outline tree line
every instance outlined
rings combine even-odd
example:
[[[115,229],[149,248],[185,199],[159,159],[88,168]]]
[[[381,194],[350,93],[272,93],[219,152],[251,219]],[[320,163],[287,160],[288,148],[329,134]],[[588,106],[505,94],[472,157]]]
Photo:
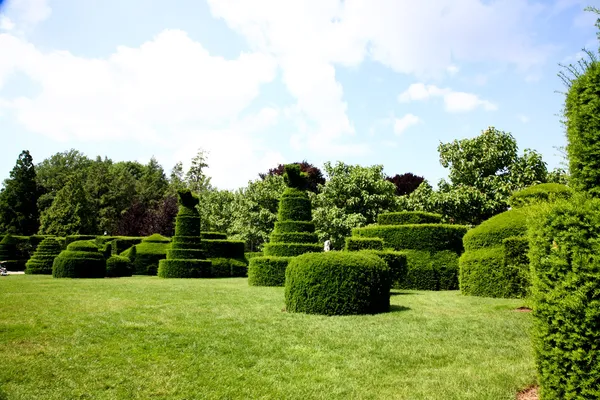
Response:
[[[76,149],[55,154],[35,165],[29,151],[22,152],[0,191],[0,232],[23,235],[46,234],[61,236],[72,234],[102,234],[130,236],[145,236],[155,233],[172,236],[177,209],[177,189],[188,188],[200,195],[200,209],[203,230],[225,232],[232,238],[246,241],[248,251],[258,250],[266,242],[276,220],[278,200],[284,189],[283,165],[275,166],[238,190],[221,190],[212,185],[210,177],[206,175],[207,153],[201,149],[191,161],[191,167],[185,172],[181,162],[177,163],[168,175],[154,157],[146,165],[135,161],[114,162],[108,158],[91,159]],[[322,170],[306,161],[296,163],[309,175],[309,193],[313,207],[313,215],[320,241],[330,239],[334,248],[340,248],[353,228],[375,223],[378,215],[383,212],[399,210],[420,210],[440,213],[448,223],[476,224],[508,208],[507,200],[512,192],[539,182],[567,182],[567,172],[559,169],[549,173],[540,153],[528,148],[520,155],[513,135],[490,127],[474,138],[441,143],[438,148],[441,165],[448,169],[448,179],[439,181],[436,189],[423,177],[408,172],[391,176],[385,175],[383,165],[364,166],[325,162]]]

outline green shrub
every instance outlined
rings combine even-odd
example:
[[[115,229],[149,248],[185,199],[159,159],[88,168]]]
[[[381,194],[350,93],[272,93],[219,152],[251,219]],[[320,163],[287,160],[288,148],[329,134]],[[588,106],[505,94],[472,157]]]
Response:
[[[112,255],[119,255],[128,249],[142,242],[143,238],[141,237],[117,237],[111,242],[112,250]]]
[[[288,312],[299,312],[311,314],[338,315],[372,314],[389,311],[390,303],[390,288],[391,282],[390,271],[386,263],[379,257],[358,252],[326,252],[304,254],[291,260],[285,274],[285,304]]]
[[[304,191],[293,188],[287,188],[282,195],[279,203],[278,212],[278,221],[311,221],[312,217],[310,201],[306,192]]]
[[[143,240],[140,244],[137,244],[131,248],[135,248],[135,255],[134,257],[126,252],[120,254],[128,257],[132,260],[134,274],[139,275],[157,275],[159,261],[166,258],[168,249],[170,245],[169,241],[165,238],[159,235],[159,237],[153,235]]]
[[[559,201],[552,205],[546,205],[538,209],[539,213],[532,221],[529,236],[532,280],[534,329],[533,339],[541,396],[545,400],[600,399],[600,241],[600,200],[591,200],[576,196],[571,201]]]
[[[244,260],[244,251],[245,241],[217,239],[207,239],[201,241],[201,246],[206,258],[229,258],[241,260]]]
[[[32,256],[41,242],[45,239],[50,237],[54,237],[54,235],[32,235],[28,237],[28,242],[29,252],[30,256]]]
[[[375,250],[383,250],[384,244],[383,239],[379,238],[361,237],[348,237],[344,240],[346,241],[345,248],[346,251]]]
[[[249,264],[247,272],[248,276],[248,282],[250,286],[284,286],[285,282],[285,272],[291,257],[264,256],[251,258]]]
[[[523,209],[513,209],[497,215],[485,221],[478,226],[470,230],[465,234],[463,242],[466,251],[475,250],[483,248],[501,246],[505,238],[516,236],[524,236],[527,231],[527,208]]]
[[[363,250],[360,252],[375,255],[381,258],[387,264],[390,271],[390,275],[392,282],[392,286],[395,287],[405,280],[408,268],[407,256],[406,252],[402,252],[386,250],[382,251],[376,250]]]
[[[225,240],[227,239],[227,235],[226,233],[216,232],[200,232],[202,233],[200,235],[202,239],[218,239]]]
[[[54,259],[61,253],[61,247],[59,242],[53,237],[49,237],[41,241],[37,247],[33,255],[27,262],[25,272],[27,274],[52,274],[52,270]]]
[[[72,242],[68,244],[67,249],[62,251],[54,260],[53,264],[52,273],[53,277],[58,278],[103,278],[106,274],[106,261],[103,255],[99,252],[93,240],[84,240]]]
[[[407,249],[414,250],[423,250],[433,252],[446,250],[450,250],[458,253],[462,253],[463,247],[463,237],[468,230],[467,226],[442,224],[420,224],[418,225],[385,225],[381,226],[375,225],[359,228],[354,228],[352,232],[353,236],[372,237],[378,237],[383,239],[386,247],[390,247],[400,251]]]
[[[0,261],[3,261],[3,266],[5,267],[10,271],[24,271],[27,260],[24,253],[18,249],[19,245],[23,243],[24,239],[7,233],[0,243]]]
[[[212,262],[211,271],[211,277],[215,278],[222,277],[245,277],[247,273],[247,267],[246,263],[236,259],[226,258],[213,258],[209,260]]]
[[[438,280],[437,290],[459,290],[459,255],[451,251],[442,251],[431,254],[431,259],[432,267],[436,272]]]
[[[274,228],[274,233],[293,233],[300,232],[315,233],[315,226],[313,222],[309,221],[276,221]]]
[[[309,252],[322,252],[323,249],[321,245],[317,244],[303,243],[268,243],[264,245],[263,251],[266,256],[291,257],[297,256]]]
[[[396,288],[407,290],[438,290],[439,286],[439,277],[437,272],[432,263],[431,255],[428,251],[416,250],[406,250],[405,252],[407,259],[407,271],[404,280],[398,282]]]
[[[316,233],[302,232],[295,232],[277,233],[273,232],[270,236],[270,243],[310,243],[314,244],[314,243],[318,242],[318,237]]]
[[[167,244],[171,242],[171,239],[157,233],[144,238],[143,238],[142,242],[147,243],[165,243]]]
[[[162,278],[210,278],[212,273],[211,269],[212,265],[211,260],[178,259],[164,259],[159,262],[158,276]]]
[[[527,236],[519,236],[515,237],[510,237],[503,240],[504,261],[505,265],[520,265],[529,266],[528,250],[529,252],[529,241]]]
[[[129,258],[122,256],[111,256],[106,262],[106,277],[127,277],[132,276],[133,272],[133,267],[131,262]]]
[[[427,212],[413,211],[402,211],[400,212],[383,213],[378,216],[378,225],[396,225],[419,224],[437,224],[442,222],[442,215]]]
[[[67,246],[71,243],[76,241],[89,240],[95,240],[97,236],[95,235],[70,235],[65,237],[65,246]]]
[[[538,202],[551,202],[562,198],[565,199],[572,197],[573,190],[565,185],[554,183],[545,183],[543,184],[534,185],[519,191],[514,192],[509,199],[509,205],[513,208],[523,207],[534,204]]]
[[[248,261],[253,258],[258,257],[260,257],[264,256],[264,253],[262,252],[245,252],[245,259]]]

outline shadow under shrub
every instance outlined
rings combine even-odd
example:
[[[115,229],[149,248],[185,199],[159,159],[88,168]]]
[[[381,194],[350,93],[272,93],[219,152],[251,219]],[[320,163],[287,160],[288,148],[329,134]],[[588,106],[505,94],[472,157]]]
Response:
[[[285,304],[288,312],[299,312],[311,314],[340,315],[372,314],[389,311],[391,279],[389,267],[380,257],[359,252],[326,252],[324,253],[309,253],[293,258],[290,262],[286,271],[285,290]]]

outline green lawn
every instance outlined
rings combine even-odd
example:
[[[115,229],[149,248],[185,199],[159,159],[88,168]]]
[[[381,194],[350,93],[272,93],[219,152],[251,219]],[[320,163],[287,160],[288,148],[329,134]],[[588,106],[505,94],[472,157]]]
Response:
[[[47,276],[0,276],[0,399],[249,399],[444,399],[514,399],[518,390],[536,381],[529,332],[532,315],[513,311],[522,301],[465,297],[456,292],[393,292],[391,312],[374,316],[340,317],[313,316],[283,312],[283,288],[249,287],[245,278],[183,280],[148,277],[90,280],[53,279]]]

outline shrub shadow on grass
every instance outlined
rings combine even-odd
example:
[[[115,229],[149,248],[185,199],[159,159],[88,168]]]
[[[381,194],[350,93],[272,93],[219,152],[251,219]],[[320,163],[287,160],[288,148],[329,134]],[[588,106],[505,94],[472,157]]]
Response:
[[[419,293],[411,292],[404,292],[399,291],[395,292],[390,292],[390,296],[407,295],[416,295]]]
[[[407,311],[411,310],[411,308],[399,305],[390,305],[389,312],[398,312]]]

